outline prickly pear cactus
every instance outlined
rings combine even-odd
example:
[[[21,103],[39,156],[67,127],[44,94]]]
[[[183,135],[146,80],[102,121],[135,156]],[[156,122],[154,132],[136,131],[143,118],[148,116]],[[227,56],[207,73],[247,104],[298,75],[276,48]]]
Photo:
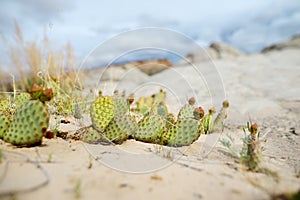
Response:
[[[140,97],[138,101],[137,100],[137,105],[135,110],[145,116],[157,112],[158,109],[163,112],[163,111],[167,110],[164,102],[166,98],[166,92],[161,89],[159,92],[152,95],[148,97]]]
[[[10,105],[10,101],[8,99],[0,98],[0,111],[7,111],[9,109]]]
[[[20,94],[16,96],[15,102],[16,108],[18,108],[23,105],[23,104],[27,102],[31,99],[31,95],[28,93],[20,93]]]
[[[141,97],[137,102],[137,106],[136,111],[140,113],[145,116],[149,114],[152,107],[154,101],[153,97]]]
[[[183,106],[180,110],[177,117],[178,119],[193,118],[194,118],[194,108],[195,100],[193,97],[189,99],[189,104]]]
[[[9,116],[4,112],[0,112],[0,138],[1,140],[8,129],[11,122]]]
[[[163,134],[163,138],[164,144],[166,144],[169,146],[177,147],[184,146],[192,144],[195,140],[197,140],[200,135],[199,128],[199,121],[191,118],[186,118],[184,119],[180,119]]]
[[[4,135],[4,141],[5,141],[17,146],[31,146],[39,144],[42,142],[42,138],[48,127],[49,121],[49,115],[47,107],[41,101],[37,100],[31,100],[26,103],[18,109],[8,130]]]
[[[229,106],[229,102],[230,101],[226,100],[224,101],[223,102],[222,107],[218,114],[213,123],[212,131],[215,131],[222,130],[224,125],[224,121],[227,117],[227,114]]]
[[[82,136],[82,141],[88,143],[94,143],[100,140],[101,138],[101,136],[99,132],[91,127],[90,127],[86,128],[86,129],[83,135]]]
[[[153,96],[153,100],[154,102],[152,103],[158,104],[165,101],[166,97],[166,92],[164,90],[160,89],[161,90],[157,93],[152,95]]]
[[[205,116],[204,117],[202,121],[203,129],[204,133],[206,134],[211,132],[212,131],[213,123],[213,115],[215,114],[215,110],[216,109],[213,108],[209,109],[209,113]]]
[[[160,143],[160,139],[164,130],[166,124],[166,120],[161,116],[157,115],[150,115],[145,117],[138,123],[138,127],[133,136],[135,139],[140,141],[152,143]]]
[[[90,110],[90,114],[93,126],[96,129],[103,132],[107,126],[114,117],[114,111],[115,109],[114,102],[113,98],[108,96],[103,96],[105,97],[98,97],[91,106]]]
[[[159,102],[161,103],[153,104],[150,114],[151,112],[151,114],[155,114],[165,117],[167,117],[168,113],[168,109],[165,103],[163,102]]]
[[[134,133],[137,128],[137,124],[132,118],[130,115],[118,115],[120,116],[116,116],[108,125],[105,130],[103,134],[106,139],[115,143],[117,143],[119,144],[126,140],[129,136],[130,135]]]
[[[124,98],[116,96],[113,97],[109,96],[102,96],[97,98],[91,106],[90,110],[90,114],[92,121],[93,127],[98,130],[103,132],[106,128],[112,119],[116,116],[122,115],[126,114],[129,110],[129,108],[128,101]]]
[[[115,106],[115,111],[114,115],[116,116],[126,114],[129,110],[129,104],[128,100],[124,98],[119,96],[117,96],[113,97],[113,98]]]

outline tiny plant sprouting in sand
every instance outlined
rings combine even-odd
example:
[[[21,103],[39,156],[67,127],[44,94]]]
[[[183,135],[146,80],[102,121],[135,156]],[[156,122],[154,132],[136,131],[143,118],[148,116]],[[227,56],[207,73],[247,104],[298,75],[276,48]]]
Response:
[[[89,162],[87,168],[90,169],[91,169],[93,165],[92,161],[93,159],[91,155],[89,157]]]
[[[163,156],[161,157],[168,159],[172,161],[174,159],[172,153],[172,149],[170,148],[168,148],[162,145],[156,144],[154,146],[154,150],[156,154],[159,154]]]
[[[53,161],[52,153],[49,153],[48,156],[47,162],[50,163]]]
[[[81,180],[79,179],[77,179],[75,183],[74,191],[75,193],[75,198],[78,199],[81,197]]]
[[[260,133],[258,130],[258,126],[255,122],[254,124],[247,122],[247,128],[243,127],[244,137],[245,138],[242,138],[243,142],[243,146],[241,151],[239,153],[233,146],[234,140],[228,133],[227,136],[228,139],[221,139],[220,141],[223,146],[229,149],[230,152],[232,156],[239,159],[240,163],[241,163],[250,171],[258,171],[260,167],[261,157],[261,147],[259,141],[259,137]]]
[[[2,157],[3,157],[2,153],[2,149],[0,149],[0,164],[2,164]]]

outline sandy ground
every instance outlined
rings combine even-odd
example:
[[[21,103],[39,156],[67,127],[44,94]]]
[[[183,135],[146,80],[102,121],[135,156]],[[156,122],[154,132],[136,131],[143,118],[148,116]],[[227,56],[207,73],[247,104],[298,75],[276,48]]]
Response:
[[[135,91],[137,96],[155,92],[160,86],[169,92],[167,101],[171,111],[176,113],[181,105],[185,103],[188,97],[195,96],[198,104],[203,105],[206,109],[210,106],[220,106],[223,99],[227,98],[232,103],[223,133],[216,133],[208,135],[203,135],[189,147],[171,148],[128,140],[121,145],[91,145],[71,140],[67,141],[60,138],[54,139],[44,139],[42,146],[30,148],[16,148],[0,140],[0,147],[3,151],[3,160],[0,166],[0,199],[182,199],[270,199],[271,195],[289,192],[294,192],[300,189],[300,84],[300,50],[291,50],[276,51],[265,54],[256,54],[230,59],[216,60],[212,63],[194,63],[194,66],[179,66],[162,72],[151,77],[135,78],[135,82],[129,78],[114,82],[107,82],[97,85],[97,89],[104,87],[109,90],[126,88],[130,92]],[[230,154],[227,149],[220,144],[219,139],[226,138],[226,134],[230,134],[235,140],[234,145],[236,149],[241,148],[243,133],[241,128],[250,118],[260,126],[263,161],[263,166],[273,174],[247,172]],[[203,76],[193,71],[199,68]],[[126,76],[130,77],[134,73],[129,71]],[[89,81],[94,80],[98,77],[90,77]]]

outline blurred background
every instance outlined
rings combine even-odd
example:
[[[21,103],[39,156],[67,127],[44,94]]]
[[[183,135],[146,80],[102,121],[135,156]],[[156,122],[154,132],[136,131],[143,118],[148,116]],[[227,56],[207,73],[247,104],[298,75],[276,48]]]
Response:
[[[57,48],[69,42],[72,46],[74,53],[79,61],[83,59],[95,47],[106,40],[122,32],[142,27],[157,27],[166,28],[180,32],[191,38],[203,47],[207,47],[212,41],[220,41],[233,46],[245,52],[253,52],[261,50],[265,46],[285,40],[300,32],[300,0],[267,0],[263,1],[257,0],[249,1],[231,0],[227,1],[215,0],[208,1],[198,0],[163,0],[144,1],[134,0],[122,1],[112,0],[108,1],[86,0],[67,0],[63,1],[57,0],[48,1],[44,0],[2,0],[0,8],[0,28],[2,39],[0,43],[0,55],[2,66],[7,65],[6,55],[8,51],[6,43],[12,43],[15,38],[15,21],[22,32],[22,36],[25,41],[40,41],[46,36]]]

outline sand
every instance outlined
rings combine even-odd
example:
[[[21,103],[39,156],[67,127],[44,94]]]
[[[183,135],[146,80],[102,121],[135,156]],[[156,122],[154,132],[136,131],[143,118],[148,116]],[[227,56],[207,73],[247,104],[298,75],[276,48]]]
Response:
[[[127,78],[117,81],[98,84],[90,81],[97,79],[97,74],[89,79],[88,86],[104,87],[106,93],[110,93],[116,88],[120,89],[125,88],[129,92],[135,91],[137,96],[150,94],[157,91],[161,86],[168,91],[168,97],[167,102],[172,112],[176,113],[189,97],[195,96],[198,103],[207,108],[213,105],[219,109],[224,98],[229,99],[231,105],[224,131],[207,135],[201,135],[197,141],[188,147],[170,148],[129,140],[120,145],[92,145],[77,141],[59,138],[51,139],[44,139],[41,146],[29,148],[16,148],[0,140],[0,147],[3,151],[3,160],[0,166],[0,199],[140,199],[270,199],[272,195],[289,192],[294,192],[300,189],[300,113],[300,62],[300,49],[286,49],[279,51],[275,50],[264,54],[259,53],[227,59],[217,59],[212,62],[193,63],[194,65],[180,65],[159,73],[153,76],[133,79]],[[250,119],[258,124],[262,135],[261,139],[263,166],[272,174],[249,172],[231,156],[228,150],[218,141],[222,138],[226,138],[226,134],[230,134],[235,140],[234,148],[241,149],[243,133],[241,127]],[[198,73],[194,73],[195,69],[201,69],[202,77]],[[127,71],[127,77],[138,72]],[[72,127],[76,129],[76,124]]]

